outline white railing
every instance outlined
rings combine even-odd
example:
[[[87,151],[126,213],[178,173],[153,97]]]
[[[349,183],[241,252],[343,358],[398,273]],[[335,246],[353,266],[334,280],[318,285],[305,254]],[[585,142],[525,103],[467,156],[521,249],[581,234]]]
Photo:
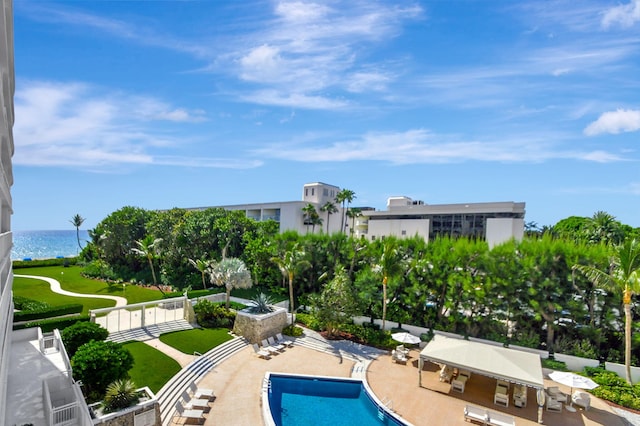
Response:
[[[50,420],[51,420],[51,425],[59,425],[72,422],[76,420],[78,416],[79,405],[77,401],[58,407],[54,407],[52,408]]]

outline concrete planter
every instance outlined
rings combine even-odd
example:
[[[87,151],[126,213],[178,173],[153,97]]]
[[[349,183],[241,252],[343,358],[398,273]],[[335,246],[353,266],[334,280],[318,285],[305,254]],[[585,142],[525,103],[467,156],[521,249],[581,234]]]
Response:
[[[108,426],[134,426],[140,424],[152,424],[156,426],[161,426],[160,408],[159,403],[153,393],[148,387],[144,387],[137,390],[141,395],[139,402],[137,404],[119,411],[106,414],[102,413],[101,408],[102,402],[100,402],[89,405],[89,409],[92,415],[93,425]]]
[[[233,332],[238,335],[241,335],[251,343],[256,343],[260,344],[262,340],[280,333],[284,327],[288,325],[287,311],[283,308],[274,307],[274,311],[266,314],[253,314],[246,309],[238,312],[235,321]]]

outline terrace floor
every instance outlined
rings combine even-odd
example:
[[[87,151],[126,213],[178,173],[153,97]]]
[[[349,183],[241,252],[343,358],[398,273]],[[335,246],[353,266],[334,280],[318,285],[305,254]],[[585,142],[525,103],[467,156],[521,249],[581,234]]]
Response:
[[[417,367],[418,351],[414,350],[411,354],[412,358],[407,365],[394,364],[388,355],[379,356],[371,362],[367,371],[367,379],[372,389],[380,400],[391,399],[393,409],[405,419],[415,425],[465,425],[463,411],[465,404],[471,404],[491,410],[506,413],[515,417],[517,425],[537,425],[537,408],[534,389],[529,389],[527,408],[499,407],[493,404],[494,379],[474,374],[468,382],[464,393],[451,392],[449,384],[439,382],[437,366],[426,362],[422,375],[422,387],[418,387],[418,371]],[[350,377],[355,361],[297,345],[268,360],[256,358],[250,346],[214,368],[198,385],[203,388],[210,388],[216,392],[217,398],[206,418],[205,426],[231,421],[235,424],[262,424],[261,405],[261,392],[262,382],[266,371],[344,377]],[[562,413],[544,412],[543,416],[544,424],[554,426],[584,426],[595,425],[624,426],[630,424],[621,418],[604,402],[592,396],[592,408],[588,411],[578,409],[574,414],[564,409]],[[555,382],[545,380],[546,386],[558,386]],[[570,389],[559,385],[562,392],[569,393]],[[181,419],[175,418],[173,424],[181,424]]]

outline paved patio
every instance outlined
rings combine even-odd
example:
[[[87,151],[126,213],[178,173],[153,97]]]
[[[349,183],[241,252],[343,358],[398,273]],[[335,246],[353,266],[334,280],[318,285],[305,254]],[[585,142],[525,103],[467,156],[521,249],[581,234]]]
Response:
[[[423,387],[418,387],[417,352],[413,350],[408,365],[393,364],[387,354],[372,361],[367,372],[367,380],[380,400],[391,399],[393,409],[408,421],[416,425],[464,425],[463,409],[467,403],[515,416],[517,425],[537,425],[537,409],[534,389],[529,389],[527,408],[517,408],[510,405],[507,409],[493,404],[493,391],[495,387],[495,379],[477,375],[472,376],[463,394],[450,391],[450,385],[438,381],[437,365],[426,363],[423,372]],[[217,398],[208,414],[205,425],[228,423],[247,425],[262,425],[260,394],[262,382],[266,371],[345,377],[350,377],[355,361],[300,346],[295,346],[269,360],[260,359],[254,356],[251,348],[245,349],[212,370],[198,385],[215,390]],[[592,397],[592,408],[588,411],[578,410],[575,414],[565,410],[561,413],[544,412],[544,424],[554,426],[569,425],[583,426],[598,425],[624,426],[629,424],[616,415],[605,402]],[[557,386],[555,382],[545,380],[547,386]],[[175,418],[173,424],[182,424],[181,419]],[[562,391],[569,393],[570,389],[559,386]]]

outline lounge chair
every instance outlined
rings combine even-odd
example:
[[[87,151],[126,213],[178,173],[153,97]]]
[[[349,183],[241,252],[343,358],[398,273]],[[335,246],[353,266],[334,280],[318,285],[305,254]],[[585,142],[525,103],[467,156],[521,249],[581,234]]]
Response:
[[[267,341],[270,345],[272,347],[276,348],[277,350],[283,352],[286,347],[285,345],[277,343],[274,337],[269,337],[268,336]]]
[[[254,350],[255,355],[261,358],[266,359],[270,359],[270,354],[268,351],[261,349],[258,345],[254,343],[252,346]]]
[[[590,396],[588,393],[580,391],[575,391],[573,395],[572,396],[572,404],[575,405],[579,406],[587,410],[590,408]]]
[[[273,355],[278,355],[280,351],[275,347],[270,345],[267,340],[268,339],[263,339],[261,343],[261,349],[266,351]]]
[[[546,411],[562,412],[563,404],[559,401],[553,398],[548,397],[546,400]]]
[[[397,362],[395,363],[405,364],[407,363],[407,359],[404,353],[396,351],[398,350],[393,350],[392,353],[392,361]]]
[[[439,374],[439,378],[440,382],[447,382],[447,383],[451,382],[451,378],[453,377],[454,370],[453,368],[446,365],[441,365],[441,369]]]
[[[205,419],[203,410],[194,410],[192,409],[186,410],[180,402],[176,402],[175,407],[178,417],[185,419],[185,424],[204,424]]]
[[[459,393],[464,393],[466,383],[467,379],[465,376],[457,376],[459,377],[451,381],[451,389],[454,391],[461,392]]]
[[[396,347],[396,351],[399,352],[403,353],[406,357],[409,354],[410,350],[404,347],[406,346],[403,345],[399,345]]]
[[[216,400],[215,399],[214,391],[210,389],[204,389],[197,386],[195,382],[191,382],[189,385],[189,389],[191,393],[193,398],[200,399],[207,399],[210,401]]]
[[[494,411],[490,411],[488,414],[488,419],[487,424],[494,426],[515,426],[515,417],[499,412]]]
[[[193,398],[189,395],[187,391],[184,391],[181,395],[183,407],[188,410],[203,410],[205,413],[210,411],[211,407],[209,405],[209,399],[201,399]]]
[[[488,416],[488,411],[482,408],[469,405],[466,405],[464,409],[464,414],[465,420],[474,421],[484,424],[488,423],[489,414]]]
[[[494,404],[499,405],[506,407],[508,407],[509,403],[508,387],[502,384],[497,384],[496,389],[494,395]]]
[[[463,377],[467,378],[464,380],[468,380],[471,376],[471,372],[469,370],[461,369],[459,370],[458,371],[458,378]]]
[[[276,335],[276,339],[277,343],[282,344],[288,347],[292,347],[294,342],[290,340],[285,339],[281,333],[279,333]]]
[[[521,408],[526,407],[527,401],[527,386],[520,384],[515,384],[513,392],[513,402],[514,406]]]

